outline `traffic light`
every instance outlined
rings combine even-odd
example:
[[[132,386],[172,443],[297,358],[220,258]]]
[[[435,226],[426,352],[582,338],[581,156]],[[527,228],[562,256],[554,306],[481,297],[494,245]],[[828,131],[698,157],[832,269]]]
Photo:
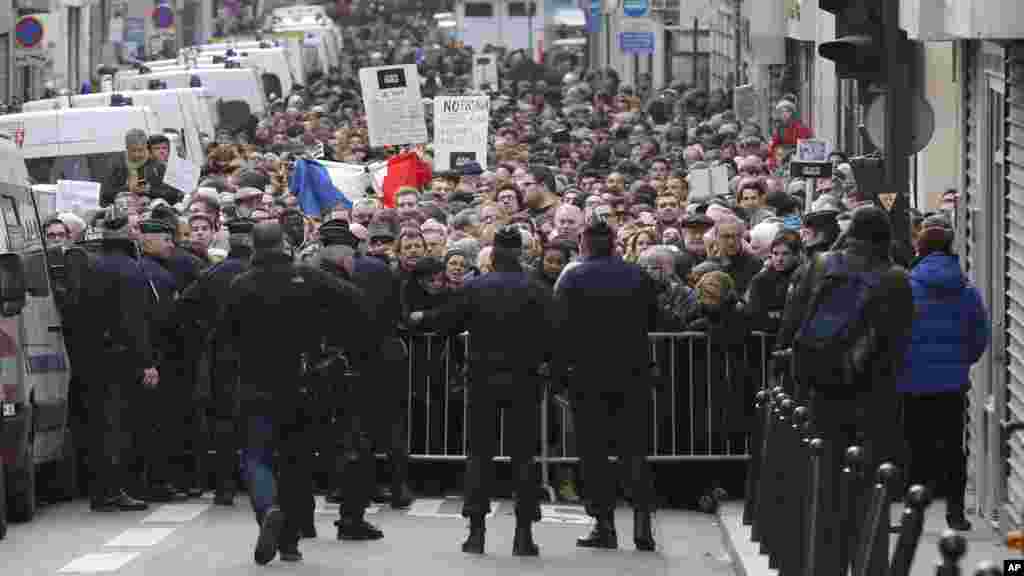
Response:
[[[822,57],[835,62],[837,75],[842,79],[854,79],[884,83],[887,75],[887,63],[892,56],[902,54],[907,48],[907,35],[901,31],[899,46],[887,46],[885,38],[884,0],[819,0],[820,8],[835,15],[836,21],[836,40],[823,43],[818,47],[818,53]]]

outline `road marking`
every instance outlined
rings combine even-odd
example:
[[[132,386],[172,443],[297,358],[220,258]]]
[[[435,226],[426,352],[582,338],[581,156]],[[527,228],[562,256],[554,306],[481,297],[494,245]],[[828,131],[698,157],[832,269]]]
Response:
[[[173,527],[155,527],[151,528],[134,528],[127,530],[112,540],[103,545],[106,547],[122,547],[129,548],[154,546],[171,534],[177,528]]]
[[[542,522],[546,523],[565,524],[589,525],[594,523],[594,519],[586,514],[584,507],[580,506],[541,505]]]
[[[319,495],[315,497],[315,513],[318,515],[333,515],[339,513],[339,504],[331,503],[327,502],[324,497]],[[365,510],[365,514],[370,515],[376,514],[380,512],[381,506],[376,504],[372,504]]]
[[[207,510],[211,504],[168,504],[161,507],[151,514],[142,520],[142,524],[157,523],[185,523],[194,519]]]
[[[410,507],[407,513],[408,516],[428,518],[459,519],[464,519],[461,513],[462,499],[417,499]],[[500,503],[492,502],[490,511],[486,518],[493,518],[497,513]]]
[[[118,552],[116,553],[97,553],[85,555],[74,560],[59,570],[58,573],[65,574],[93,574],[115,572],[125,565],[132,561],[140,553],[126,553]]]

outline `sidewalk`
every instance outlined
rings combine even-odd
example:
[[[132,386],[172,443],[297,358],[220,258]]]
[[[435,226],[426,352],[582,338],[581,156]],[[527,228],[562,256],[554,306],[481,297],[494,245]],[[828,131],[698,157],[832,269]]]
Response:
[[[777,570],[770,569],[767,556],[759,555],[759,545],[750,541],[750,527],[742,524],[743,501],[732,501],[721,504],[718,514],[721,528],[726,547],[731,555],[738,576],[777,576]],[[979,561],[990,560],[1001,563],[1004,559],[1021,557],[1019,553],[1007,549],[1001,537],[993,531],[981,519],[972,518],[973,530],[965,535],[967,542],[967,553],[960,565],[964,574],[971,575]],[[936,563],[940,560],[937,546],[942,533],[946,528],[943,503],[930,506],[926,511],[925,526],[909,576],[934,576]],[[902,511],[902,504],[894,504],[892,508],[892,524],[897,524]],[[891,546],[895,547],[897,536],[893,535]]]

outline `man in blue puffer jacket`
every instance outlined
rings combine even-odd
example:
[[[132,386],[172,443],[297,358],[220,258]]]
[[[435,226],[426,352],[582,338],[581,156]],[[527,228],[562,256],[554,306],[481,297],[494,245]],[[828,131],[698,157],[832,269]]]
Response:
[[[957,256],[953,254],[953,229],[944,217],[936,216],[925,220],[916,248],[919,261],[910,274],[915,308],[912,341],[897,388],[903,399],[904,434],[907,445],[911,480],[927,484],[946,498],[946,519],[950,528],[964,532],[972,527],[964,516],[964,494],[966,483],[966,453],[964,448],[965,404],[966,393],[970,385],[969,368],[981,358],[989,342],[990,327],[988,314],[979,292],[962,273]]]

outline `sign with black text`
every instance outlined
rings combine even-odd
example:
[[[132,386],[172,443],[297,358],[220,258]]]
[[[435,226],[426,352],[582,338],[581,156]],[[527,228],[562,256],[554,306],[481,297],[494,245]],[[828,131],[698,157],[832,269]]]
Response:
[[[486,169],[487,161],[490,98],[486,96],[446,96],[435,98],[433,107],[434,123],[434,169],[440,171],[457,169],[468,162],[474,161],[480,164],[481,168]]]
[[[420,88],[420,81],[416,65],[405,65],[361,68],[359,74],[368,123],[370,146],[374,147],[424,143],[429,140],[427,132]]]

